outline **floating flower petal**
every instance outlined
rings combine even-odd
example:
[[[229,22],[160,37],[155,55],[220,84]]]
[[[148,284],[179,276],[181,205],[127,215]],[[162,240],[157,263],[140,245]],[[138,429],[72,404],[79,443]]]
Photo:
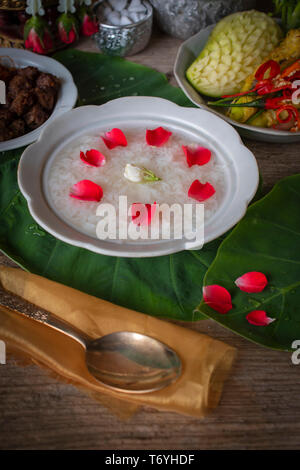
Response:
[[[154,204],[133,203],[131,206],[131,215],[133,223],[139,226],[147,226],[151,224],[151,221],[156,211],[156,202],[152,203]]]
[[[214,195],[215,194],[215,190],[213,186],[209,183],[202,184],[199,180],[195,180],[191,185],[188,191],[188,196],[200,202],[202,202],[208,199]]]
[[[85,152],[85,153],[81,151],[80,154],[80,159],[86,164],[95,167],[102,167],[106,162],[106,157],[99,151],[95,149],[92,149]]]
[[[275,318],[271,318],[267,316],[266,312],[261,310],[255,310],[247,314],[246,318],[249,323],[256,326],[266,326],[276,320]]]
[[[153,146],[160,147],[166,143],[169,139],[172,134],[172,132],[168,131],[162,127],[159,127],[153,130],[147,130],[146,133],[146,141],[148,145]]]
[[[222,314],[226,314],[230,310],[232,309],[232,305],[231,296],[228,290],[221,286],[216,285],[203,286],[203,299],[206,304],[214,310]]]
[[[84,201],[94,201],[98,202],[102,199],[103,193],[101,186],[89,180],[82,180],[77,183],[73,185],[70,191],[69,196]]]
[[[186,146],[182,146],[183,151],[185,154],[187,163],[189,167],[193,166],[194,165],[204,165],[210,161],[211,157],[211,151],[208,149],[204,147],[198,146],[198,147],[194,149]]]
[[[266,276],[262,273],[253,271],[254,272],[249,272],[236,279],[235,284],[243,291],[249,293],[255,293],[260,292],[265,288],[268,283]]]
[[[105,133],[105,137],[101,137],[104,142],[109,149],[112,149],[118,146],[121,146],[126,147],[127,145],[127,140],[124,134],[120,129],[116,128],[115,128],[110,131]]]

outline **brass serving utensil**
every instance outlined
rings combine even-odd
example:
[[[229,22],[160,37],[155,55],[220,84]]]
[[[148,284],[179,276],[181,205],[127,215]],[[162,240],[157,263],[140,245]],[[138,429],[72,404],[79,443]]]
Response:
[[[131,331],[118,331],[93,340],[63,321],[53,316],[48,312],[34,306],[23,299],[12,295],[1,289],[0,303],[4,306],[35,320],[43,323],[69,336],[79,342],[86,349],[86,364],[89,371],[97,380],[107,387],[125,393],[149,393],[164,388],[178,379],[181,373],[181,362],[176,352],[155,338]]]

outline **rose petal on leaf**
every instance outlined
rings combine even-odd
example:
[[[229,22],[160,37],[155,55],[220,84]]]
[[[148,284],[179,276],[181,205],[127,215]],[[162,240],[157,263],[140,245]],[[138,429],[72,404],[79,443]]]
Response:
[[[214,195],[215,193],[215,189],[208,181],[204,184],[202,184],[199,180],[195,180],[191,185],[188,191],[188,196],[200,202],[202,202],[208,199]]]
[[[99,151],[95,149],[92,149],[85,152],[85,153],[81,151],[80,154],[80,159],[86,164],[95,167],[102,167],[106,162],[106,157]]]
[[[249,323],[253,325],[260,326],[266,326],[276,320],[275,318],[271,318],[267,316],[266,312],[262,310],[254,310],[247,314],[246,318]]]
[[[260,292],[265,288],[268,283],[266,276],[263,273],[254,271],[246,273],[240,277],[235,280],[235,284],[243,291],[249,293],[255,293]]]
[[[226,314],[230,310],[232,309],[232,305],[231,296],[228,290],[223,287],[219,285],[210,285],[203,287],[203,299],[206,304],[214,310],[222,314]]]
[[[120,129],[116,128],[115,128],[110,131],[105,133],[104,137],[101,137],[104,142],[108,148],[108,149],[112,149],[118,146],[121,146],[126,147],[127,145],[127,140],[124,134]]]
[[[102,199],[103,193],[101,186],[89,180],[82,180],[77,183],[73,185],[70,191],[69,196],[84,201],[94,201],[98,202]]]
[[[172,132],[168,131],[162,127],[159,127],[153,130],[146,130],[146,141],[148,145],[153,146],[159,147],[165,144],[169,139],[172,134]]]
[[[146,203],[147,204],[139,203],[133,203],[131,206],[131,214],[132,222],[137,225],[140,226],[147,226],[151,224],[151,221],[156,211],[156,202],[152,203],[154,204],[150,204]]]
[[[204,147],[198,146],[197,148],[193,149],[187,146],[182,146],[183,151],[186,157],[186,160],[189,167],[190,167],[194,165],[203,165],[209,162],[211,158],[211,151],[208,149]]]

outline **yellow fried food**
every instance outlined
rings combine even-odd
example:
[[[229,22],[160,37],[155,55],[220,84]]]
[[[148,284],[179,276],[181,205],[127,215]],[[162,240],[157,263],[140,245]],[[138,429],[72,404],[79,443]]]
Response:
[[[227,112],[227,116],[236,121],[244,123],[245,122],[257,111],[257,109],[253,107],[230,107]],[[248,103],[254,100],[254,96],[244,96],[234,100],[234,103]]]
[[[258,117],[254,116],[253,118],[249,120],[247,124],[248,124],[259,127],[263,127],[267,128],[272,126],[277,123],[276,116],[276,114],[274,110],[264,110]]]

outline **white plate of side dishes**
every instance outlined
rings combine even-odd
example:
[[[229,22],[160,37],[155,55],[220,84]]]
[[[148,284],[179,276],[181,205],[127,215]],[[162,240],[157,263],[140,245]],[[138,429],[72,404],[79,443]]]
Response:
[[[189,67],[199,55],[207,42],[211,32],[216,25],[210,25],[182,43],[178,50],[174,66],[174,74],[180,87],[185,94],[196,106],[209,111],[219,116],[237,128],[237,129],[242,136],[252,139],[266,142],[281,143],[292,143],[300,141],[300,132],[291,132],[282,130],[278,130],[271,128],[259,127],[239,122],[230,118],[223,112],[219,108],[207,105],[210,98],[199,93],[194,88],[189,82],[186,77],[186,72]]]
[[[32,52],[20,49],[8,48],[1,48],[1,65],[11,66],[13,65],[18,68],[22,68],[30,66],[36,67],[39,71],[52,74],[60,80],[60,88],[55,106],[49,118],[39,127],[19,137],[11,139],[6,141],[0,142],[0,151],[5,151],[24,146],[33,142],[38,138],[43,128],[50,123],[57,117],[63,114],[73,108],[77,100],[78,91],[72,76],[66,67],[57,61],[49,57],[39,55]]]
[[[259,177],[257,162],[251,151],[244,146],[236,130],[221,118],[203,109],[179,106],[165,99],[150,97],[127,97],[114,100],[100,106],[84,106],[71,110],[47,123],[36,142],[29,146],[21,156],[18,173],[19,186],[28,203],[31,215],[40,226],[57,238],[72,245],[106,255],[129,257],[148,257],[165,255],[188,249],[199,249],[203,244],[184,236],[180,238],[172,236],[168,239],[100,239],[96,230],[97,219],[96,208],[103,203],[115,204],[120,195],[127,196],[130,205],[134,202],[146,204],[199,203],[190,197],[189,187],[196,178],[203,185],[208,181],[215,186],[215,194],[204,203],[205,220],[204,225],[204,243],[214,240],[232,228],[243,216],[258,187]],[[80,180],[89,180],[102,187],[103,193],[101,202],[81,201],[70,196],[70,189]],[[152,170],[161,180],[143,184],[128,181],[124,176],[124,169],[127,163]],[[192,149],[200,146],[211,150],[211,160],[205,165],[194,165],[189,168],[182,145],[190,145]],[[110,150],[101,137],[114,128],[122,130],[127,138],[127,146],[120,146]],[[146,132],[161,127],[172,134],[167,143],[159,147],[151,146],[145,137]],[[84,164],[80,157],[80,153],[92,148],[105,155],[106,163],[98,168]]]

